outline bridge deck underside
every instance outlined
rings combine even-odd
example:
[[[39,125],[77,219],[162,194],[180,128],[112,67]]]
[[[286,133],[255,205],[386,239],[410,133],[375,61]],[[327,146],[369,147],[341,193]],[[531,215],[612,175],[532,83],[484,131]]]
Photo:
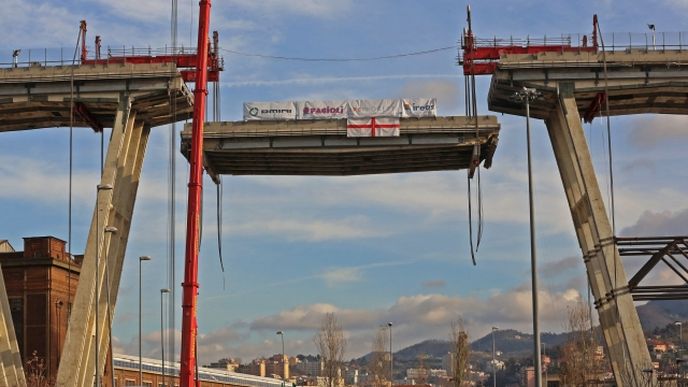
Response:
[[[193,97],[174,65],[127,65],[112,64],[104,65],[44,67],[38,65],[27,68],[0,69],[0,132],[41,128],[74,126],[79,127],[93,127],[94,122],[103,127],[112,127],[120,99],[124,95],[131,96],[132,110],[139,112],[138,118],[149,127],[161,125],[190,118],[193,107]]]
[[[223,174],[238,175],[310,175],[336,176],[465,169],[469,168],[475,145],[481,146],[480,159],[489,167],[497,145],[499,126],[494,116],[478,117],[478,130],[476,134],[475,120],[462,117],[448,117],[401,119],[400,137],[352,138],[346,136],[346,120],[328,120],[269,122],[228,122],[207,124],[204,137],[204,147],[206,168],[213,178]],[[187,157],[190,144],[190,127],[182,133],[182,151]]]
[[[675,50],[656,51],[635,50],[625,52],[591,53],[546,53],[535,55],[512,55],[501,58],[490,88],[488,102],[490,111],[519,115],[525,115],[523,104],[515,101],[513,97],[514,93],[524,87],[535,88],[542,93],[542,97],[531,103],[531,117],[546,119],[556,105],[557,94],[562,82],[573,85],[576,102],[582,117],[595,103],[595,99],[599,93],[608,92],[610,115],[620,115],[650,113],[673,114],[688,114],[688,65],[688,52]],[[598,113],[604,115],[606,112],[603,101]]]

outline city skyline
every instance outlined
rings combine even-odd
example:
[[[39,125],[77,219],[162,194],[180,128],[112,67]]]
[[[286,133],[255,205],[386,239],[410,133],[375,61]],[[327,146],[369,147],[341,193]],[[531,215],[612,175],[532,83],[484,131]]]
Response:
[[[287,353],[315,353],[311,337],[324,313],[336,312],[350,340],[347,359],[369,352],[378,325],[393,321],[395,349],[429,338],[448,338],[450,321],[463,318],[472,337],[481,337],[494,325],[529,331],[531,322],[528,249],[524,119],[500,115],[501,137],[492,169],[481,171],[486,228],[475,268],[469,258],[465,171],[334,178],[292,177],[225,177],[222,198],[224,275],[218,257],[214,184],[206,178],[203,246],[201,252],[199,310],[199,351],[201,364],[227,356],[252,357],[279,352],[280,344],[275,332],[282,329]],[[390,60],[337,62],[271,59],[245,55],[254,54],[303,58],[366,58],[455,46],[465,22],[465,3],[447,2],[379,1],[272,0],[260,3],[244,0],[214,3],[212,24],[219,32],[226,67],[222,77],[222,120],[240,120],[243,101],[357,98],[438,97],[439,115],[463,115],[462,80],[454,49]],[[685,157],[688,134],[685,117],[648,115],[612,119],[618,231],[625,236],[684,234],[688,227]],[[73,49],[81,18],[89,22],[89,43],[100,34],[106,47],[169,45],[169,4],[165,1],[99,1],[69,0],[57,4],[11,0],[0,17],[0,30],[5,38],[0,45],[0,62],[10,62],[13,48],[40,53],[43,47]],[[0,236],[19,248],[22,236],[52,235],[67,241],[68,128],[2,133],[0,144],[0,209]],[[122,353],[137,354],[138,255],[149,255],[154,259],[144,264],[144,355],[159,356],[157,291],[167,284],[167,128],[153,128],[135,212],[115,317],[115,345]],[[677,31],[688,13],[688,2],[664,0],[650,7],[638,1],[586,1],[573,5],[534,0],[517,4],[500,0],[473,5],[473,28],[478,36],[552,36],[569,32],[590,34],[593,13],[598,13],[603,31],[649,33],[646,23],[654,23],[659,31]],[[583,265],[548,138],[541,121],[534,121],[536,212],[540,254],[542,330],[564,331],[566,305],[587,296]],[[89,129],[75,129],[73,253],[82,254],[95,198],[100,138]],[[176,184],[178,283],[181,279],[186,207],[187,161],[177,154]],[[597,119],[586,130],[603,191],[607,193],[605,121]],[[195,44],[192,16],[197,3],[180,3],[180,39],[187,47]],[[485,103],[489,77],[478,78],[478,111],[490,115]],[[181,315],[179,286],[175,306]]]

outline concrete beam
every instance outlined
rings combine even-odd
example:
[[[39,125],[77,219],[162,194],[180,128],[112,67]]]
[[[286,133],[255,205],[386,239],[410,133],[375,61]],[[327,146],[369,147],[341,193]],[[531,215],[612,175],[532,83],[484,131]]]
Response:
[[[604,204],[585,137],[576,101],[572,92],[573,88],[564,88],[555,108],[546,121],[545,120],[573,220],[579,244],[583,254],[589,283],[594,296],[606,345],[616,380],[617,386],[630,386],[653,385],[648,383],[648,375],[643,370],[652,369],[651,359],[646,345],[644,336],[631,294],[627,290],[627,280]]]
[[[113,190],[103,190],[99,191],[87,242],[82,269],[57,378],[57,385],[68,387],[92,386],[94,382],[96,356],[98,357],[99,373],[102,377],[109,346],[109,321],[112,321],[112,312],[115,307],[123,263],[146,146],[151,129],[137,118],[137,112],[131,109],[131,100],[126,96],[122,96],[107,152],[101,184],[113,186]],[[114,234],[103,232],[106,226],[116,227],[118,231]],[[98,325],[99,337],[97,343],[93,334]],[[106,305],[108,291],[110,295],[110,306]],[[99,312],[97,317],[94,306],[97,301]],[[99,290],[99,296],[96,300],[96,286]],[[99,264],[95,265],[97,256]]]
[[[251,121],[208,123],[204,136],[204,161],[206,169],[216,182],[221,174],[246,175],[310,175],[333,176],[449,170],[471,168],[475,146],[480,147],[480,159],[488,169],[497,145],[500,126],[495,116],[479,116],[477,120],[467,117],[448,117],[400,118],[400,137],[347,138],[346,119],[274,121]],[[182,152],[188,157],[191,135],[188,124],[182,135]]]
[[[21,355],[19,350],[12,319],[4,278],[0,268],[0,386],[15,387],[26,387],[26,381],[22,363]]]

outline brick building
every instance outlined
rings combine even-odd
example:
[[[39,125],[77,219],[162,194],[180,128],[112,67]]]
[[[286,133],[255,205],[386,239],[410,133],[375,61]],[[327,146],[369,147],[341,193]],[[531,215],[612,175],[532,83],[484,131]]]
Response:
[[[70,309],[76,293],[82,257],[72,257],[66,250],[66,242],[52,236],[24,238],[24,251],[15,251],[7,241],[0,241],[0,263],[7,290],[13,322],[23,363],[32,358],[34,351],[37,356],[45,361],[49,380],[56,376],[60,355],[66,332]]]

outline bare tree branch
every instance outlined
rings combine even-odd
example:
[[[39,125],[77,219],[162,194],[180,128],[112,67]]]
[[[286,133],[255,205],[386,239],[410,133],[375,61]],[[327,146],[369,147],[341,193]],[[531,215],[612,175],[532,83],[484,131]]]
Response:
[[[341,326],[333,313],[327,313],[323,318],[320,329],[314,336],[314,342],[324,364],[323,375],[327,387],[333,387],[340,386],[343,381],[341,371],[346,345],[346,340]]]

